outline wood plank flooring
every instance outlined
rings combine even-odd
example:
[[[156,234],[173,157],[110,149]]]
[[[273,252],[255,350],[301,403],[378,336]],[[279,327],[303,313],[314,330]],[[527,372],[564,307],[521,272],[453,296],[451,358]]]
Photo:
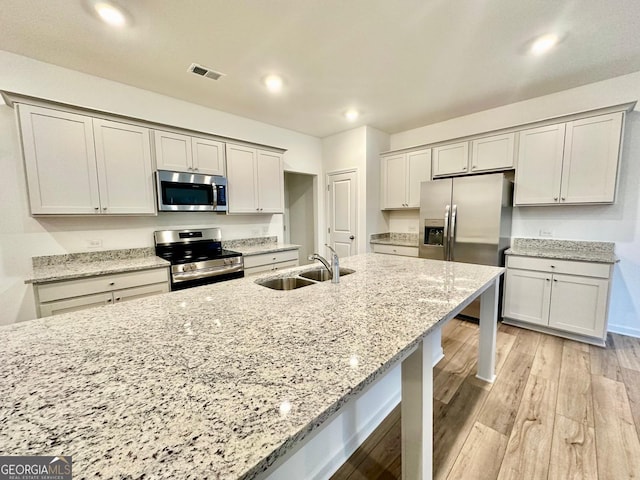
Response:
[[[610,334],[605,349],[500,324],[497,339],[497,379],[492,385],[475,379],[478,342],[478,325],[454,318],[443,330],[443,345],[445,357],[434,369],[434,478],[440,480],[544,479],[549,480],[615,480],[640,478],[640,339]],[[335,474],[331,480],[391,480],[401,478],[400,437],[400,410],[398,406],[367,440]]]

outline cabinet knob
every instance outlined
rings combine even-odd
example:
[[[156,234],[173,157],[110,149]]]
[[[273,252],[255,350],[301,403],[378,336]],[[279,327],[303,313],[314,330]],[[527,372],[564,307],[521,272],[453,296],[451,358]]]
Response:
[[[116,297],[115,300],[117,302],[121,300],[121,298],[120,297]]]
[[[550,268],[555,268],[555,265],[550,265]]]
[[[99,211],[99,207],[95,206],[97,207],[94,207],[95,211]]]
[[[558,197],[553,197],[554,201],[558,201]]]
[[[196,171],[199,171],[199,168],[198,167],[194,167],[195,172]]]
[[[477,167],[478,166],[474,165],[473,164],[472,169],[476,169]]]
[[[110,286],[114,286],[115,284],[115,282],[110,282],[109,284]]]
[[[561,197],[561,200],[564,201],[567,199],[565,197]]]
[[[550,282],[550,279],[548,278],[544,279],[548,282]]]
[[[556,280],[555,277],[553,281],[556,282],[557,282],[557,278]]]
[[[103,211],[106,211],[107,209],[107,207],[103,207]]]
[[[112,301],[112,299],[111,298],[107,300],[107,303],[111,303]]]
[[[465,166],[464,165],[463,170],[467,170],[467,166]]]

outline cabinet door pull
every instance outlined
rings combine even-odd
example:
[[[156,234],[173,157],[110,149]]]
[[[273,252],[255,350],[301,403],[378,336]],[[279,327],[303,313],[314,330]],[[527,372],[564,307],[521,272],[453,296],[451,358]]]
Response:
[[[552,269],[556,267],[553,265],[551,265],[550,268],[552,268]]]
[[[567,199],[565,197],[561,197],[561,200],[564,201]]]
[[[557,278],[556,280],[555,277],[553,281],[556,282],[557,282]]]
[[[115,282],[110,282],[109,284],[110,286],[114,286],[115,284]]]
[[[550,279],[548,278],[544,279],[548,282],[550,282]]]
[[[553,197],[554,201],[558,201],[558,197]]]
[[[110,297],[107,301],[107,303],[111,303],[112,301],[112,300]]]
[[[94,207],[95,211],[99,211],[99,207],[95,206],[97,207]]]

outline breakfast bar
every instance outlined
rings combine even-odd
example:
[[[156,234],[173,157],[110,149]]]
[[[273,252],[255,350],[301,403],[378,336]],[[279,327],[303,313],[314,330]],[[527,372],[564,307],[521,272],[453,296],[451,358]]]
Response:
[[[432,367],[441,327],[480,295],[481,306],[478,377],[489,382],[494,378],[498,284],[503,268],[372,254],[343,258],[341,265],[354,271],[334,285],[329,280],[286,291],[269,289],[250,277],[1,327],[0,359],[4,377],[0,385],[0,443],[3,455],[72,455],[74,478],[200,478],[241,479],[265,478],[286,465],[286,458],[324,427],[349,402],[398,365],[402,364],[402,478],[431,479],[432,427]],[[318,265],[308,265],[277,272],[269,277],[293,277]]]

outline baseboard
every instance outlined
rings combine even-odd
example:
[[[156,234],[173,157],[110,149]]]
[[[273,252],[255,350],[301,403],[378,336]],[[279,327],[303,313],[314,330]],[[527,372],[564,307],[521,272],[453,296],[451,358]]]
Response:
[[[608,327],[608,332],[633,337],[640,338],[640,329],[626,326],[609,324]]]

